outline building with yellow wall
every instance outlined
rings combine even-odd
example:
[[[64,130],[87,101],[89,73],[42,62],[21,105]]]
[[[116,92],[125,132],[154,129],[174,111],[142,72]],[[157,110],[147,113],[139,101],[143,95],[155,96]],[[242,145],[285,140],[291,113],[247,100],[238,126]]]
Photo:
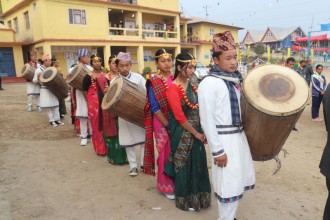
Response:
[[[211,59],[212,39],[214,34],[217,33],[227,31],[231,31],[232,34],[236,42],[238,42],[238,31],[244,28],[225,24],[218,22],[197,17],[191,17],[187,22],[187,33],[182,37],[185,41],[182,45],[182,50],[185,50],[194,54],[200,61],[206,65],[210,63]]]
[[[9,1],[2,1],[2,5],[4,24],[15,31],[15,41],[21,43],[24,62],[28,62],[28,51],[34,48],[38,50],[39,54],[50,54],[60,61],[63,70],[68,68],[77,61],[77,51],[83,47],[87,47],[91,53],[96,53],[107,61],[108,57],[121,51],[132,53],[133,71],[142,73],[144,68],[148,66],[155,70],[155,66],[153,57],[157,49],[164,48],[176,55],[183,49],[193,54],[207,65],[210,59],[211,37],[210,32],[212,28],[214,33],[224,30],[232,30],[237,41],[237,32],[239,28],[205,20],[196,21],[196,18],[190,19],[180,17],[179,0],[57,0],[11,0]],[[14,65],[21,69],[23,61],[16,63],[16,56]]]

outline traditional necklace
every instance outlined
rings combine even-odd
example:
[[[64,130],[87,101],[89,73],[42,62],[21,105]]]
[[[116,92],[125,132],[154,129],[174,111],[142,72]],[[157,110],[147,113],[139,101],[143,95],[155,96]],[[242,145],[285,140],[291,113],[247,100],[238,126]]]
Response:
[[[186,94],[181,84],[178,85],[178,86],[181,91],[181,92],[183,99],[189,108],[193,109],[194,110],[198,108],[199,107],[198,103],[193,104],[192,105],[188,99]],[[193,90],[196,95],[197,95],[197,88],[192,85],[191,85]]]
[[[160,75],[159,75],[165,88],[168,89],[168,86],[164,77]],[[172,78],[173,81],[174,77],[173,75],[169,76]]]
[[[106,75],[108,76],[108,80],[111,81],[112,77],[111,73],[110,72]]]
[[[91,87],[95,89],[96,91],[96,81],[94,76],[92,75],[94,74],[89,74],[91,78]]]

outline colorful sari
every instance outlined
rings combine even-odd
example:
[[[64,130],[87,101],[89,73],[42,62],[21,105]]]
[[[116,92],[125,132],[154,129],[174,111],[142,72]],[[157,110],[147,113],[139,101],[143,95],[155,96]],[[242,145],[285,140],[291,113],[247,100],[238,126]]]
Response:
[[[100,115],[99,106],[99,101],[96,86],[94,88],[93,83],[91,83],[88,88],[87,98],[86,99],[88,107],[88,117],[89,117],[92,129],[92,141],[96,155],[103,155],[107,154],[107,150],[102,133],[102,131],[99,127],[99,113]],[[91,78],[94,76],[90,76],[91,80],[95,80]]]
[[[145,125],[150,125],[146,127],[146,135],[145,150],[144,165],[146,174],[154,174],[154,155],[153,148],[154,150],[153,135],[154,134],[156,141],[156,145],[158,152],[157,164],[158,168],[157,177],[157,188],[160,192],[172,195],[174,192],[174,184],[172,179],[164,173],[164,170],[166,162],[170,153],[170,139],[169,134],[167,130],[157,118],[152,114],[151,109],[152,102],[147,95],[147,104],[145,108]],[[155,97],[157,104],[167,120],[169,120],[169,109],[166,97],[166,88],[161,78],[157,76],[154,76],[147,81],[147,87],[151,86],[153,92]],[[172,84],[172,78],[171,76],[167,79],[166,83],[168,86]],[[152,159],[148,158],[152,157]]]
[[[195,138],[192,134],[185,130],[175,118],[173,113],[171,113],[170,120],[171,134],[170,132],[171,148],[171,153],[170,155],[164,171],[166,173],[174,178],[174,183],[176,206],[177,208],[188,211],[190,207],[196,210],[209,207],[211,202],[211,189],[207,165],[206,153],[204,144],[199,140]],[[181,100],[182,108],[183,112],[191,126],[201,133],[202,131],[200,123],[198,109],[194,110],[188,107],[182,99]],[[190,84],[189,83],[186,92],[187,97],[190,103],[197,103],[197,95],[194,93]]]
[[[103,93],[105,89],[105,85],[109,85],[110,81],[106,78],[105,74],[100,75],[96,80],[97,84],[97,88],[99,101],[99,109],[100,113],[99,122],[99,126],[100,130],[103,130],[103,138],[108,150],[107,158],[108,162],[115,165],[124,164],[128,163],[127,157],[125,149],[120,147],[119,143],[118,132],[118,125],[116,117],[112,116],[109,111],[103,110],[101,109],[101,105],[104,95]]]

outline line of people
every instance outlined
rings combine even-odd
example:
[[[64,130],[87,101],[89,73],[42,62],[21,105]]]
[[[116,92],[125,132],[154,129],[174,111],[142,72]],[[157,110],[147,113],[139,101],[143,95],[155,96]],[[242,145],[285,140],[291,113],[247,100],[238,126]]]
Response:
[[[211,67],[210,75],[200,82],[198,89],[190,83],[189,79],[194,75],[196,64],[196,58],[189,53],[183,52],[174,57],[164,49],[159,49],[155,55],[155,61],[158,71],[146,80],[139,74],[131,71],[131,57],[129,53],[120,52],[117,56],[110,56],[108,63],[111,70],[107,73],[102,71],[102,59],[95,54],[90,57],[87,49],[78,50],[78,61],[91,70],[83,80],[83,91],[73,89],[71,97],[73,108],[74,124],[80,128],[81,146],[86,144],[90,133],[96,155],[106,155],[109,162],[116,165],[129,163],[130,167],[129,175],[135,177],[141,170],[146,174],[157,175],[157,190],[169,199],[173,199],[177,208],[187,211],[192,210],[196,211],[210,207],[211,201],[211,187],[207,163],[205,144],[209,146],[212,159],[212,174],[214,193],[217,200],[220,220],[231,220],[235,219],[239,201],[242,197],[244,192],[254,188],[255,180],[255,173],[249,146],[242,125],[240,106],[240,84],[243,78],[236,72],[237,66],[237,55],[236,44],[230,32],[215,34],[213,40],[213,59],[216,64]],[[140,89],[146,91],[146,98],[144,128],[138,126],[126,120],[101,109],[100,104],[109,87],[117,77],[124,77]],[[138,163],[135,147],[141,148],[141,159]],[[155,157],[155,147],[159,153],[156,161]],[[173,62],[175,71],[171,73]],[[70,68],[69,75],[73,72]]]
[[[30,52],[30,58],[29,65],[35,70],[33,79],[31,81],[27,81],[28,108],[27,112],[32,112],[33,106],[33,100],[36,99],[37,106],[36,108],[37,112],[41,112],[43,108],[46,110],[50,125],[53,127],[61,126],[65,124],[59,120],[63,118],[66,113],[66,109],[64,99],[59,99],[44,85],[39,81],[40,77],[43,70],[54,65],[58,69],[58,62],[52,59],[49,55],[45,54],[41,57],[40,61],[38,63],[37,56],[37,52],[38,51],[34,50]]]
[[[255,174],[251,155],[247,140],[242,127],[239,104],[240,96],[239,88],[241,77],[234,73],[237,68],[237,54],[234,40],[230,32],[226,32],[214,35],[213,44],[213,58],[216,64],[212,67],[210,77],[205,78],[200,84],[198,89],[189,83],[189,79],[194,75],[196,60],[191,54],[183,52],[177,55],[175,59],[164,49],[158,50],[155,55],[155,61],[158,71],[146,80],[140,75],[131,71],[131,58],[129,53],[120,52],[117,56],[111,56],[108,62],[110,69],[109,73],[101,73],[101,58],[92,54],[90,63],[93,71],[83,79],[83,86],[87,109],[87,115],[91,123],[92,140],[96,154],[101,155],[107,154],[109,162],[115,164],[124,164],[128,162],[130,166],[129,176],[137,176],[140,170],[147,174],[157,175],[157,189],[169,199],[175,199],[175,206],[182,210],[199,210],[209,207],[211,202],[211,188],[208,171],[205,144],[209,145],[212,157],[212,174],[215,195],[218,201],[219,213],[219,219],[234,219],[238,208],[238,201],[242,198],[244,191],[254,189],[255,179]],[[141,89],[147,91],[147,101],[145,107],[145,128],[140,127],[121,118],[117,118],[107,111],[101,110],[100,103],[104,95],[115,78],[120,76],[124,77]],[[88,61],[88,51],[84,49],[79,51],[79,61],[86,65]],[[139,147],[141,151],[141,161],[139,165],[136,156],[135,147]],[[157,161],[155,157],[155,146],[158,152]],[[175,72],[170,72],[175,62]],[[77,103],[77,113],[80,105]]]

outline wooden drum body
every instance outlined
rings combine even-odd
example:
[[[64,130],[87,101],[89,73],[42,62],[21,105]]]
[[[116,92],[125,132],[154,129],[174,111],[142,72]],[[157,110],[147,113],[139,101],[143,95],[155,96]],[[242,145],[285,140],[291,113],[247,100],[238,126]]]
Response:
[[[39,81],[44,85],[58,98],[65,98],[68,96],[69,88],[67,84],[60,73],[59,73],[55,67],[48,67],[42,72]]]
[[[102,110],[109,110],[113,114],[118,116],[126,120],[139,126],[144,128],[144,109],[146,101],[146,92],[140,89],[133,83],[126,79],[122,77],[117,77],[111,84],[109,90],[105,95],[102,102]]]
[[[253,159],[257,161],[264,161],[272,159],[278,154],[303,111],[307,103],[309,96],[309,91],[308,86],[304,79],[295,71],[286,67],[275,65],[263,65],[252,70],[243,81],[242,90],[243,94],[241,100],[241,106],[243,125],[250,147]]]
[[[67,80],[67,83],[71,86],[81,91],[83,91],[83,80],[87,73],[88,74],[90,71],[82,64],[78,64],[73,68],[69,77]]]
[[[29,81],[32,81],[34,77],[35,70],[32,66],[31,68],[31,65],[27,63],[27,64],[24,65],[21,71],[22,77]]]

